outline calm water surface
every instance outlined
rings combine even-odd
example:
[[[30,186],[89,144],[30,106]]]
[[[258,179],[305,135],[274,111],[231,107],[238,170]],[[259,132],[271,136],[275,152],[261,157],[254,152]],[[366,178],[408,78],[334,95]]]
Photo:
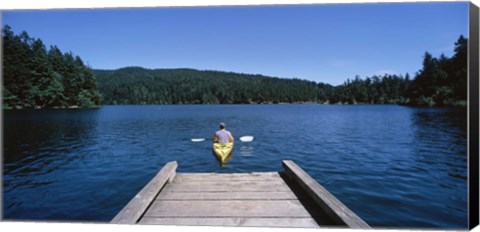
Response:
[[[157,172],[166,162],[178,160],[178,172],[241,172],[282,171],[281,160],[290,159],[294,161],[373,227],[414,227],[467,228],[467,149],[466,114],[461,110],[438,108],[415,108],[392,105],[365,105],[349,106],[327,105],[207,105],[163,106],[106,106],[100,109],[84,110],[3,111],[3,212],[5,220],[77,221],[108,222]],[[225,167],[219,166],[212,154],[210,142],[192,143],[191,138],[211,137],[222,120],[234,136],[254,135],[256,139],[251,143],[236,142],[233,157]]]

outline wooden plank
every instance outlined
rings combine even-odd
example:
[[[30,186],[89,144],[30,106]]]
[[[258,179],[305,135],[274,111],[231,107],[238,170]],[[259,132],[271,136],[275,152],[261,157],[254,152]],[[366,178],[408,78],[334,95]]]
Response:
[[[268,172],[264,173],[233,173],[229,174],[209,173],[177,173],[175,180],[179,182],[186,181],[227,181],[225,180],[232,181],[246,181],[250,180],[257,181],[268,181],[277,179],[281,178],[278,172]]]
[[[198,218],[159,218],[145,217],[138,223],[142,224],[159,225],[169,225],[192,226],[234,226],[257,227],[275,227],[288,228],[286,227],[295,228],[320,228],[313,218],[286,218],[282,217],[274,218],[263,218],[241,217],[215,218],[204,218],[206,217]]]
[[[174,161],[166,164],[146,186],[132,199],[130,201],[112,220],[111,223],[128,224],[133,224],[137,222],[144,213],[145,211],[150,205],[163,187],[166,183],[174,178],[176,169],[178,165],[176,161]]]
[[[269,176],[280,177],[279,173],[277,172],[258,172],[238,173],[225,173],[207,172],[203,172],[201,173],[179,173],[177,174],[181,176],[200,177],[209,177],[213,175],[214,176],[236,176],[240,177],[245,176]]]
[[[269,193],[261,192],[227,192],[229,193],[221,192],[172,192],[165,188],[158,196],[156,200],[296,200],[297,198],[295,194],[291,192],[267,192]]]
[[[236,179],[238,180],[231,180],[228,178],[217,180],[177,180],[177,178],[175,178],[172,182],[176,185],[216,185],[233,184],[240,185],[242,184],[257,183],[260,185],[267,184],[286,185],[284,180],[280,178],[271,179],[265,180],[264,179],[260,180],[242,180]]]
[[[238,181],[234,182],[226,182],[220,184],[216,182],[199,182],[177,183],[171,184],[171,188],[169,188],[169,191],[178,192],[250,192],[254,191],[259,192],[280,192],[291,191],[287,185],[283,181],[269,182],[245,181]]]
[[[224,178],[224,179],[218,181],[212,180],[177,180],[177,178],[173,179],[173,184],[178,185],[229,185],[227,184],[236,185],[250,185],[254,183],[257,185],[282,185],[287,186],[284,180],[280,178],[271,179],[267,180],[240,180],[232,181],[228,178]]]
[[[285,171],[290,178],[298,183],[307,193],[334,221],[342,225],[346,225],[351,228],[370,228],[368,224],[359,217],[335,197],[322,186],[312,178],[303,170],[292,161],[288,160],[283,160],[283,164]]]
[[[212,200],[204,200],[200,201],[155,201],[146,213],[144,217],[293,217],[310,217],[310,215],[298,200],[259,201],[253,200],[240,200],[236,201],[232,200],[224,200],[220,201]]]

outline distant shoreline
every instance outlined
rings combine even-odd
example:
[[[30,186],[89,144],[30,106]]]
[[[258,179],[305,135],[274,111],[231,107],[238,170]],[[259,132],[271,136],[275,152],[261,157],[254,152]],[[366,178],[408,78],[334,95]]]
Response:
[[[100,108],[104,105],[99,105],[87,107],[81,107],[77,105],[72,105],[74,106],[62,106],[48,107],[34,106],[33,108],[31,107],[15,106],[3,107],[3,110],[36,110],[55,109],[60,109],[58,110],[67,109],[91,109]]]
[[[18,111],[25,110],[72,110],[95,109],[99,109],[105,106],[156,106],[154,105],[163,106],[171,106],[194,105],[346,105],[395,105],[413,107],[438,108],[448,107],[461,108],[466,108],[468,104],[465,102],[456,102],[455,104],[445,105],[421,105],[398,103],[340,103],[333,103],[299,102],[295,102],[291,103],[287,102],[282,102],[276,103],[270,102],[272,103],[242,103],[220,104],[108,104],[96,106],[88,107],[81,107],[76,105],[72,106],[62,107],[49,107],[41,108],[43,107],[25,108],[20,106],[14,107],[5,108],[2,110],[20,110]]]

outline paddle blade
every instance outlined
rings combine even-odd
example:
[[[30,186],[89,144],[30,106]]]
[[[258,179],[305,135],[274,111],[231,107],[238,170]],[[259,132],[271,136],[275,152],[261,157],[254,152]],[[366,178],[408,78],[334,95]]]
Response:
[[[205,138],[194,138],[190,140],[193,142],[202,142],[206,140]]]
[[[240,141],[245,142],[252,142],[254,140],[254,136],[243,136],[239,138]]]

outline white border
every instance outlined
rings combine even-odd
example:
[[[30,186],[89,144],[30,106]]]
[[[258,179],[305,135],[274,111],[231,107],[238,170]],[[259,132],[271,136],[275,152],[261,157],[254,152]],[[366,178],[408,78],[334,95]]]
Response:
[[[376,0],[351,0],[347,1],[337,0],[326,0],[322,1],[316,0],[220,0],[134,0],[79,0],[57,1],[52,0],[48,1],[34,0],[0,0],[0,10],[48,9],[80,9],[103,8],[121,8],[144,7],[190,6],[224,6],[247,5],[277,5],[300,4],[329,4],[333,3],[337,4],[358,3],[385,3],[432,2],[453,2],[450,0],[421,1],[415,0],[392,0],[388,1]],[[145,231],[149,232],[168,231],[206,231],[210,232],[223,231],[295,231],[319,231],[310,229],[258,228],[224,227],[202,227],[180,226],[160,226],[116,225],[88,223],[60,223],[38,222],[8,222],[2,221],[0,224],[0,231],[47,231],[51,232],[60,231],[116,231],[120,232],[127,231]],[[480,7],[480,0],[471,0],[471,2]],[[397,231],[395,230],[361,230],[364,231]],[[336,229],[332,231],[351,231],[346,229]],[[410,229],[401,231],[423,231]],[[474,231],[480,231],[478,226]],[[459,2],[468,2],[466,1],[453,0]]]

